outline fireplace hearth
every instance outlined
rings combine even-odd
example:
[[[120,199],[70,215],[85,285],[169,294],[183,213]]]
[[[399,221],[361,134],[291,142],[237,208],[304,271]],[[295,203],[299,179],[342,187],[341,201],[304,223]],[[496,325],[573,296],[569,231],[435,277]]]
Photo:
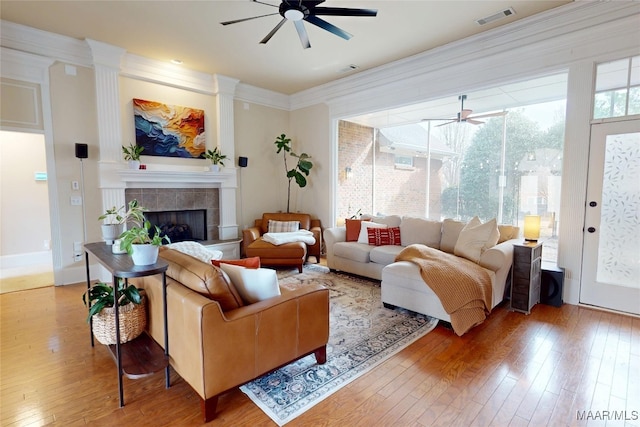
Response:
[[[194,210],[164,211],[150,212],[145,213],[146,219],[154,226],[158,226],[162,236],[167,236],[172,243],[184,241],[202,241],[207,240],[206,213],[206,209],[196,209]]]

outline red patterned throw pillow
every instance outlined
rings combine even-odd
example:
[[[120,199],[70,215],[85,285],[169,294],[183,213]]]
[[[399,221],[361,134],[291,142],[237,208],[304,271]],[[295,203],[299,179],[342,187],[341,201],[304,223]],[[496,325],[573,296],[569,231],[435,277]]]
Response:
[[[400,227],[378,228],[373,228],[367,227],[368,241],[370,245],[380,246],[385,245],[401,245]]]

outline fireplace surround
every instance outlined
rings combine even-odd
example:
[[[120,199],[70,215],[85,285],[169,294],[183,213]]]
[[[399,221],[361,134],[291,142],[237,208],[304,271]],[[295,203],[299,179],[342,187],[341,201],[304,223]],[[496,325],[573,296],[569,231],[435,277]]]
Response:
[[[125,193],[125,199],[126,203],[136,198],[140,204],[148,210],[147,218],[155,225],[160,226],[172,217],[175,224],[188,224],[192,229],[193,236],[191,240],[220,240],[218,227],[220,223],[219,194],[219,188],[126,188]],[[194,211],[204,211],[206,235],[201,234],[199,220],[196,216],[187,214]]]

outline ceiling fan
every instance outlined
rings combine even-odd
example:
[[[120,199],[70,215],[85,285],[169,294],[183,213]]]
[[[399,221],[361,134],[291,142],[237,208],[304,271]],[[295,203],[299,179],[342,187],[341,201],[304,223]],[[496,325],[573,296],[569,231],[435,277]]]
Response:
[[[464,103],[467,98],[467,95],[461,95],[457,97],[461,102],[461,107],[460,112],[458,112],[456,118],[449,118],[443,119],[439,118],[429,119],[424,119],[421,121],[444,120],[449,120],[446,122],[435,126],[437,127],[442,126],[454,123],[468,123],[476,125],[485,123],[482,121],[476,120],[479,119],[499,116],[503,116],[508,113],[505,111],[472,116],[473,110],[464,108]]]
[[[329,7],[317,7],[326,0],[283,0],[279,6],[255,0],[253,2],[279,8],[278,12],[274,13],[229,21],[221,22],[222,25],[228,25],[264,17],[280,14],[283,18],[259,43],[266,44],[281,27],[288,21],[292,21],[298,33],[302,46],[306,49],[311,47],[308,36],[303,21],[306,21],[347,40],[351,38],[351,34],[318,17],[318,15],[331,16],[355,16],[374,17],[378,14],[376,9],[364,9]]]

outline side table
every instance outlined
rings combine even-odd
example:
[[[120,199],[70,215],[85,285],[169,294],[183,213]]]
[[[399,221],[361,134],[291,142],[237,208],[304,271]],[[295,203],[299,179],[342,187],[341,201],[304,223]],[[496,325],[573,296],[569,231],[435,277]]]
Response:
[[[168,265],[165,261],[160,259],[154,264],[142,266],[134,265],[130,256],[123,254],[112,254],[111,247],[102,242],[84,244],[87,281],[87,290],[91,287],[89,255],[93,255],[112,275],[114,290],[114,304],[116,339],[116,344],[107,346],[116,363],[118,372],[119,400],[120,407],[124,406],[123,386],[122,379],[123,374],[132,379],[141,378],[152,374],[165,368],[166,388],[170,388],[169,350],[166,287],[166,272]],[[118,279],[124,279],[127,287],[129,278],[141,277],[156,274],[162,274],[163,293],[164,329],[164,350],[145,332],[135,339],[120,345],[119,313],[117,301],[119,296],[117,287]],[[94,338],[92,330],[92,318],[90,324],[91,345],[94,346]]]
[[[531,308],[536,304],[540,302],[541,270],[542,242],[525,242],[521,244],[514,244],[514,254],[512,272],[511,295],[511,309],[517,311],[527,314],[531,313]]]

